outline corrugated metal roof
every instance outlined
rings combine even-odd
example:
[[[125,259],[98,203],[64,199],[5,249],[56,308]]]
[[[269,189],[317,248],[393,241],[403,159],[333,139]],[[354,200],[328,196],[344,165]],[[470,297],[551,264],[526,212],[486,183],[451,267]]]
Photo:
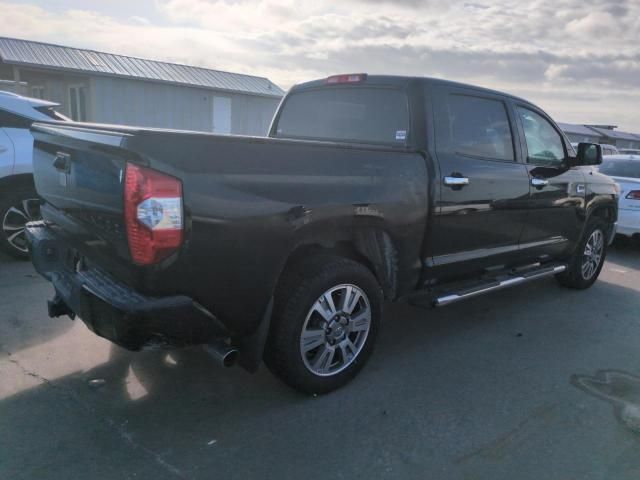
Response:
[[[600,136],[599,132],[595,131],[592,129],[583,125],[572,124],[557,122],[558,126],[566,133],[570,133],[575,134],[587,136]]]
[[[4,63],[10,64],[124,77],[171,83],[266,96],[280,97],[285,93],[282,89],[266,78],[158,61],[43,43],[12,38],[0,37],[0,57]]]
[[[588,127],[598,132],[602,136],[615,139],[636,141],[640,141],[640,135],[628,132],[613,130],[606,129],[595,127]]]

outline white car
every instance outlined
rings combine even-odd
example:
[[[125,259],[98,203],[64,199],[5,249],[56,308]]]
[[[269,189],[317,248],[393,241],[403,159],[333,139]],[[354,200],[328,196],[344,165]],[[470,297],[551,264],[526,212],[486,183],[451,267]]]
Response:
[[[0,250],[18,258],[28,258],[28,252],[24,230],[25,222],[39,217],[39,204],[33,183],[32,166],[33,138],[28,127],[35,121],[69,120],[54,110],[58,104],[38,99],[24,97],[8,92],[0,91]]]
[[[619,210],[617,228],[617,233],[629,237],[640,238],[640,156],[630,155],[616,155],[605,158],[599,168],[600,172],[613,178],[620,187],[619,206]]]

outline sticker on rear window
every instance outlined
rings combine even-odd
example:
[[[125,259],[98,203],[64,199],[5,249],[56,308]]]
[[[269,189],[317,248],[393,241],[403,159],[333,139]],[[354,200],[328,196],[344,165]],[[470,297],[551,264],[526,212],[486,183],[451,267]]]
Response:
[[[406,134],[407,134],[406,130],[398,130],[397,132],[396,130],[395,139],[397,141],[402,141],[406,140]]]

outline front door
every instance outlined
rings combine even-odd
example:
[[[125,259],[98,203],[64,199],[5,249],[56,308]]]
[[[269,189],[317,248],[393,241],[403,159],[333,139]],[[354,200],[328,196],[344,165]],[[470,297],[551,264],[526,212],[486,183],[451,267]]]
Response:
[[[517,254],[519,238],[525,223],[529,193],[529,181],[525,165],[519,161],[521,152],[514,147],[518,142],[514,119],[503,97],[470,89],[451,87],[434,88],[432,97],[436,146],[435,151],[440,171],[440,193],[435,212],[437,216],[435,227],[431,236],[431,265],[448,274],[465,274],[506,263]]]
[[[231,134],[231,98],[225,97],[213,96],[213,127],[212,129],[214,133],[225,134]]]
[[[521,239],[521,249],[531,251],[535,257],[558,256],[566,252],[578,239],[583,227],[584,217],[581,213],[584,207],[586,188],[584,173],[580,167],[569,168],[567,160],[568,153],[564,138],[544,113],[529,105],[515,105],[521,136],[524,140],[522,146],[531,185],[528,220]]]

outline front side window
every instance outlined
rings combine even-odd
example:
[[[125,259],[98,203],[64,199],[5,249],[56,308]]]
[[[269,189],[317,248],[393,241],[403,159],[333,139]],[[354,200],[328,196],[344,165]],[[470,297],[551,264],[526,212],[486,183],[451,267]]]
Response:
[[[565,157],[563,142],[560,135],[551,124],[548,120],[531,110],[523,107],[518,107],[517,110],[523,125],[528,153],[528,160],[530,163],[543,164],[557,164],[563,161]]]
[[[368,87],[333,87],[329,87],[292,93],[285,101],[276,126],[275,136],[281,138],[292,138],[347,142],[400,145],[406,145],[409,133],[409,115],[408,100],[405,92],[397,89]]]
[[[514,152],[511,131],[507,114],[504,103],[498,100],[489,99],[463,95],[453,94],[448,97],[448,129],[449,143],[453,151],[459,154],[493,159],[514,161]]]

